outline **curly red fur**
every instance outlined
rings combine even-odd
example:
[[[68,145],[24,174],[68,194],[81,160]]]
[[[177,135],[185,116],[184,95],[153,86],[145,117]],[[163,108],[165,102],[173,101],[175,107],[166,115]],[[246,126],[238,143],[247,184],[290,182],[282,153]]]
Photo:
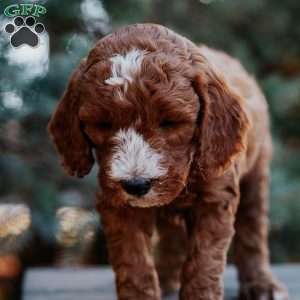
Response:
[[[150,24],[138,24],[125,27],[100,40],[73,75],[65,93],[50,121],[49,131],[63,159],[64,166],[70,175],[82,176],[88,173],[93,164],[92,148],[100,165],[99,180],[101,191],[98,195],[98,208],[107,238],[110,260],[115,271],[118,299],[123,300],[160,300],[159,280],[163,291],[169,291],[180,286],[180,300],[223,300],[222,276],[226,262],[227,251],[235,232],[234,246],[236,263],[239,270],[241,299],[287,299],[287,292],[273,277],[270,270],[267,242],[267,204],[268,172],[271,155],[271,144],[266,100],[255,82],[237,61],[223,53],[198,45],[162,26]],[[124,181],[138,176],[143,177],[152,182],[150,191],[142,196],[133,195],[124,188]],[[155,226],[160,237],[158,248],[158,262],[154,264],[151,242]]]

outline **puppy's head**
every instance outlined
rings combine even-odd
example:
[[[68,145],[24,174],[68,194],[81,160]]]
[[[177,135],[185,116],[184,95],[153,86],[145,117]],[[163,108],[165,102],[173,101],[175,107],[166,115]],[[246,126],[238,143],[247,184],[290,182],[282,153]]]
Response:
[[[242,149],[247,120],[238,97],[231,93],[223,80],[213,73],[195,46],[171,32],[176,38],[170,39],[170,32],[161,27],[143,25],[118,32],[100,41],[95,48],[72,76],[70,83],[49,124],[49,130],[62,157],[66,169],[70,175],[83,176],[89,172],[93,164],[93,148],[100,166],[99,176],[103,195],[114,205],[127,205],[143,207],[163,205],[171,202],[184,188],[192,165],[203,179],[217,174],[227,166],[232,157]]]

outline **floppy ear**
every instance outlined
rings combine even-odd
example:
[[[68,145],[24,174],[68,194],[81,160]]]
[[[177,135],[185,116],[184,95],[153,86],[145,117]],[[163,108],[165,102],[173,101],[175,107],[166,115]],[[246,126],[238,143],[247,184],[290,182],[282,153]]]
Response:
[[[80,122],[78,117],[79,101],[79,88],[80,82],[85,65],[85,61],[82,61],[79,67],[72,75],[69,83],[65,91],[63,96],[59,102],[57,107],[48,125],[48,130],[56,147],[62,158],[64,167],[69,175],[74,176],[82,177],[87,174],[88,174],[93,165],[94,160],[92,155],[92,151],[88,141],[85,138],[80,126]]]
[[[249,126],[249,122],[246,114],[243,108],[242,99],[230,89],[224,79],[216,74],[213,70],[206,66],[195,75],[194,80],[194,88],[199,97],[200,103],[199,121],[196,137],[197,147],[194,158],[195,164],[202,178],[206,180],[211,177],[220,175],[230,164],[234,156],[245,148],[245,139],[247,130]]]

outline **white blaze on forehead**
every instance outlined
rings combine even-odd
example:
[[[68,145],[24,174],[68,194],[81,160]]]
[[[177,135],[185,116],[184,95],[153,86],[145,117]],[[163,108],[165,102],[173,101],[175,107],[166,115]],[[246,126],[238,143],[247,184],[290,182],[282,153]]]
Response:
[[[119,130],[115,137],[117,144],[112,158],[111,171],[111,177],[118,180],[129,180],[135,177],[142,177],[148,179],[158,178],[166,174],[166,169],[162,167],[162,155],[156,151],[144,140],[143,136],[137,133],[134,129],[130,128],[126,130]]]
[[[124,55],[118,54],[110,58],[112,64],[111,69],[111,73],[112,71],[111,77],[105,80],[105,83],[109,85],[115,85],[117,86],[125,84],[125,88],[128,83],[133,81],[134,77],[140,70],[143,59],[147,52],[145,50],[133,49],[128,52]]]

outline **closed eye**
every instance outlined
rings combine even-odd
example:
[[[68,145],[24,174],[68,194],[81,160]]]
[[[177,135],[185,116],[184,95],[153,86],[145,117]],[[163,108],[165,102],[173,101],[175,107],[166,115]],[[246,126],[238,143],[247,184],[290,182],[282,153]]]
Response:
[[[178,124],[180,122],[178,122],[171,120],[162,120],[159,125],[160,127],[160,128],[164,129],[168,129],[175,128]]]
[[[104,121],[100,122],[88,122],[82,123],[83,129],[89,129],[91,128],[100,130],[105,131],[111,130],[113,128],[113,124],[109,121]]]
[[[95,125],[100,129],[107,130],[113,129],[111,128],[113,127],[111,122],[107,121],[102,121],[104,122],[100,122]]]

